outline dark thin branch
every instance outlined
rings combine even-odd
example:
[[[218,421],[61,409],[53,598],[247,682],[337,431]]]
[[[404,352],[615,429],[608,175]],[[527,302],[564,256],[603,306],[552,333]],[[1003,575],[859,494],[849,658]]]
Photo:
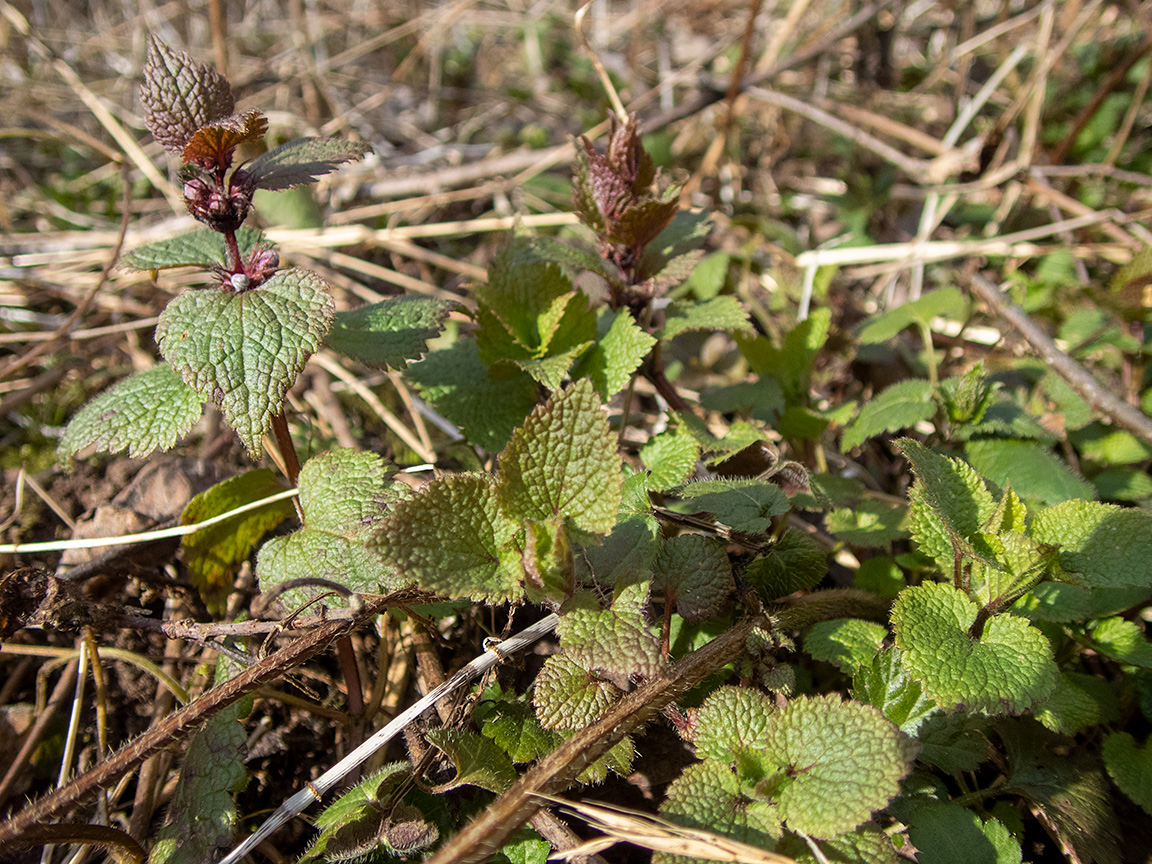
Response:
[[[328,622],[301,636],[282,649],[254,664],[233,678],[160,721],[109,759],[43,798],[30,804],[6,822],[0,824],[0,846],[22,836],[28,827],[48,821],[101,789],[109,788],[123,775],[136,767],[149,757],[188,735],[215,713],[251,692],[275,679],[319,653],[335,640],[395,603],[393,597],[385,596],[369,601],[350,619]]]
[[[1108,417],[1116,425],[1129,431],[1152,444],[1152,419],[1111,393],[1077,361],[1060,350],[1053,341],[1028,315],[1025,311],[1006,300],[1000,290],[988,280],[977,273],[970,284],[972,293],[993,309],[998,316],[1008,321],[1033,347],[1037,352],[1094,410]]]

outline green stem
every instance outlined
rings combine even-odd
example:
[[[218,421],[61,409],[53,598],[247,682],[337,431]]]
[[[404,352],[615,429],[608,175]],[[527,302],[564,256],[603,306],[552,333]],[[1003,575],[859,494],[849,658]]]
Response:
[[[917,325],[924,345],[925,353],[925,360],[927,368],[927,372],[930,383],[934,388],[938,383],[938,373],[931,331],[929,324],[927,322],[918,320]]]

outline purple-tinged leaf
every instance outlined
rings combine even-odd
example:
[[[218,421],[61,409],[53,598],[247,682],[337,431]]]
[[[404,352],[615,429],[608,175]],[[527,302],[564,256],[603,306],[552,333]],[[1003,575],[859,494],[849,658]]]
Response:
[[[363,158],[371,149],[368,145],[339,138],[302,138],[287,143],[259,157],[242,169],[254,187],[271,190],[281,190],[312,182],[319,177],[332,172],[341,164]]]
[[[144,82],[140,89],[140,98],[143,105],[146,125],[158,143],[170,152],[180,153],[197,130],[232,113],[234,102],[229,84],[221,74],[207,65],[195,62],[186,52],[177,52],[153,37],[150,41],[147,60],[143,70]]]

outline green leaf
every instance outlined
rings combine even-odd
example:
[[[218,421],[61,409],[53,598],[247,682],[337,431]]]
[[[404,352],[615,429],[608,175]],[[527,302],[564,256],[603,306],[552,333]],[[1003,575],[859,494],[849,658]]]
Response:
[[[787,529],[772,550],[749,564],[744,577],[747,583],[766,601],[788,596],[797,591],[812,588],[828,574],[825,552],[812,537],[796,529]]]
[[[474,715],[481,728],[481,733],[506,752],[515,763],[524,763],[533,761],[558,747],[563,740],[559,734],[544,729],[538,721],[534,707],[525,698],[513,692],[505,693],[496,682],[486,687],[480,702],[475,706]],[[545,663],[562,656],[558,655]]]
[[[778,847],[777,852],[788,856],[800,864],[901,864],[905,859],[898,855],[892,839],[886,831],[873,821],[860,826],[853,831],[820,843],[818,848],[824,860],[817,859],[808,845],[801,838],[788,834]]]
[[[789,512],[790,506],[786,495],[780,487],[765,481],[738,479],[694,481],[678,491],[686,506],[713,515],[717,521],[737,531],[754,535],[763,535],[771,530],[773,518]]]
[[[687,303],[673,302],[666,311],[664,325],[657,334],[659,339],[666,340],[685,332],[696,330],[744,331],[749,334],[754,333],[747,311],[735,297],[724,295],[699,303]]]
[[[280,190],[311,182],[337,169],[341,164],[363,158],[372,148],[366,144],[335,137],[320,138],[303,138],[288,142],[260,156],[240,169],[250,177],[256,188],[271,190]]]
[[[197,588],[209,611],[221,616],[238,567],[247,558],[254,546],[266,533],[295,512],[291,500],[282,500],[239,515],[184,536],[181,541],[182,557],[192,582]],[[194,524],[285,490],[270,469],[257,469],[226,480],[195,496],[184,509],[180,518],[180,525]]]
[[[556,391],[560,389],[571,368],[578,357],[589,347],[593,344],[590,340],[579,344],[566,351],[541,358],[535,358],[515,360],[515,364],[527,373],[548,391]]]
[[[123,256],[120,261],[121,266],[136,270],[158,270],[186,266],[206,268],[215,265],[225,266],[227,262],[227,249],[223,233],[210,229],[198,229],[191,232],[140,246]],[[265,237],[259,230],[243,225],[235,232],[242,258],[248,259],[259,245],[267,243]]]
[[[1095,624],[1091,632],[1093,647],[1101,653],[1121,663],[1148,669],[1152,669],[1152,645],[1144,635],[1143,630],[1134,622],[1118,617],[1113,617],[1101,621]]]
[[[901,439],[896,443],[898,448],[912,464],[924,503],[931,507],[951,531],[964,538],[972,537],[995,511],[995,503],[982,480],[971,467],[961,460],[939,455],[910,439]]]
[[[888,388],[864,405],[859,414],[845,430],[841,440],[841,452],[846,452],[868,439],[884,432],[890,432],[914,426],[918,423],[932,418],[937,408],[932,398],[932,385],[925,379],[912,379],[900,382]]]
[[[917,730],[917,739],[921,745],[920,761],[933,766],[948,774],[956,774],[974,770],[989,759],[989,720],[982,715],[959,711],[948,713],[937,710],[925,718]]]
[[[488,282],[475,287],[476,299],[502,326],[514,342],[533,356],[543,356],[568,306],[583,296],[574,290],[571,281],[558,265],[539,259],[530,245],[517,238],[512,245],[500,252],[489,267]],[[482,327],[479,338],[481,355],[488,363],[504,354],[489,356],[490,344],[486,340],[486,328]]]
[[[768,724],[768,718],[776,708],[770,697],[756,689],[722,685],[710,693],[698,711],[695,723],[696,735],[694,743],[698,758],[732,764],[743,750],[762,747]]]
[[[1081,459],[1105,465],[1125,465],[1144,462],[1152,455],[1152,445],[1127,431],[1098,423],[1094,423],[1069,434],[1069,439],[1080,454]]]
[[[902,439],[895,444],[912,464],[918,481],[909,491],[912,537],[926,554],[931,555],[945,572],[952,572],[955,551],[970,558],[976,556],[972,540],[996,512],[996,504],[980,476],[964,461],[938,455],[910,439]]]
[[[407,361],[420,358],[427,349],[427,341],[438,335],[452,306],[452,302],[428,297],[402,296],[389,299],[353,310],[336,314],[325,344],[342,354],[370,365],[406,369]]]
[[[645,279],[656,279],[658,284],[664,286],[675,284],[689,276],[703,253],[700,248],[711,229],[710,215],[703,211],[694,213],[686,210],[680,210],[658,236],[644,248],[637,272]]]
[[[262,591],[267,591],[290,579],[319,579],[335,582],[354,592],[372,593],[399,588],[411,583],[387,565],[367,543],[384,518],[389,506],[411,497],[411,491],[405,484],[389,482],[391,471],[381,458],[371,453],[338,448],[309,459],[301,470],[298,480],[300,506],[304,514],[302,528],[290,535],[269,539],[260,550],[256,569]],[[322,585],[289,589],[280,598],[285,608],[296,608],[329,590]]]
[[[684,827],[706,830],[769,851],[773,850],[782,833],[777,807],[771,802],[752,800],[741,791],[737,778],[728,765],[718,761],[709,760],[689,765],[668,787],[665,800],[660,809],[661,816]],[[666,852],[656,852],[652,857],[653,864],[682,864],[699,859],[685,859]]]
[[[157,449],[168,449],[191,430],[203,414],[203,399],[166,364],[162,363],[118,383],[86,404],[70,421],[57,449],[57,456],[66,468],[70,468],[75,455],[91,445],[112,454],[127,449],[131,458],[140,458]]]
[[[694,269],[685,286],[698,300],[705,301],[717,296],[724,287],[726,282],[731,256],[728,252],[720,251],[709,254],[701,259]]]
[[[1119,732],[1108,736],[1103,745],[1103,759],[1108,774],[1120,789],[1132,800],[1147,812],[1152,814],[1152,748],[1148,747],[1148,742],[1141,746],[1136,744],[1135,739],[1127,732]]]
[[[914,735],[922,722],[937,709],[935,703],[924,695],[921,685],[908,675],[901,661],[901,653],[898,648],[893,647],[877,652],[868,664],[857,669],[853,685],[853,697],[875,707],[907,734]]]
[[[1145,502],[1152,498],[1152,480],[1145,471],[1135,468],[1114,468],[1105,470],[1094,476],[1092,481],[1095,486],[1100,498],[1108,501]]]
[[[804,650],[815,659],[833,664],[847,674],[852,674],[859,668],[869,666],[876,655],[880,650],[887,635],[887,630],[879,624],[855,618],[843,618],[817,623],[810,628],[804,638]]]
[[[601,784],[607,779],[610,772],[622,777],[626,777],[632,774],[632,764],[636,754],[633,739],[631,735],[625,737],[615,745],[603,756],[596,760],[578,776],[577,782],[583,784]],[[565,741],[577,733],[563,733]]]
[[[1047,728],[1061,735],[1073,736],[1083,730],[1100,723],[1100,706],[1094,698],[1084,690],[1068,675],[1061,673],[1058,679],[1056,687],[1051,695],[1033,709],[1034,717]]]
[[[995,714],[1023,711],[1050,694],[1056,684],[1057,669],[1046,637],[1026,621],[1011,615],[998,615],[988,620],[978,641],[968,634],[980,608],[966,596],[946,584],[927,583],[902,591],[893,608],[892,617],[897,646],[901,648],[906,668],[919,680],[926,694],[942,707],[962,705],[968,710]]]
[[[598,320],[598,335],[595,343],[589,351],[582,356],[573,371],[573,378],[587,377],[591,379],[599,395],[606,401],[624,388],[633,374],[656,343],[657,339],[643,330],[627,312],[606,311]]]
[[[584,379],[555,394],[547,403],[538,407],[515,433],[500,458],[499,496],[502,504],[513,518],[546,521],[559,517],[567,519],[581,531],[607,535],[615,525],[622,490],[621,459],[605,413],[590,381]]]
[[[965,455],[976,471],[1001,487],[1010,485],[1020,496],[1050,505],[1074,498],[1092,499],[1095,494],[1095,488],[1082,478],[1075,475],[1067,465],[1048,449],[1033,442],[1004,439],[981,439],[967,442]]]
[[[982,534],[983,545],[994,557],[994,566],[979,559],[972,562],[969,593],[972,598],[993,609],[1002,609],[1011,604],[1037,584],[1056,567],[1056,546],[1039,543],[1027,535],[1014,531],[1002,531],[997,534]]]
[[[587,571],[587,577],[602,585],[614,586],[621,577],[640,572],[650,572],[654,564],[661,536],[660,528],[655,518],[648,514],[632,514],[621,519],[613,529],[611,534],[598,545],[585,545],[577,557],[577,565]]]
[[[934,317],[945,317],[961,321],[966,315],[967,304],[963,295],[958,288],[949,287],[926,294],[918,300],[905,304],[871,319],[857,334],[860,341],[865,344],[873,344],[886,341],[914,322],[928,325]]]
[[[1116,588],[1152,586],[1152,513],[1082,500],[1070,500],[1042,510],[1036,514],[1032,527],[1032,535],[1035,540],[1060,546],[1059,563],[1066,572],[1082,576],[1090,587]]]
[[[781,346],[777,348],[765,337],[749,338],[740,334],[735,337],[753,370],[762,378],[770,378],[779,381],[788,405],[806,405],[809,398],[809,386],[815,361],[828,336],[831,320],[831,311],[825,307],[812,310],[808,318],[791,329],[785,337]]]
[[[541,261],[565,265],[578,270],[587,270],[597,274],[611,284],[624,284],[624,276],[614,263],[594,253],[575,248],[554,238],[546,236],[537,236],[529,238],[519,237],[516,242],[535,258]]]
[[[1001,787],[1002,793],[1022,795],[1030,807],[1040,811],[1046,830],[1079,860],[1111,864],[1120,864],[1123,860],[1118,847],[1120,832],[1107,780],[1099,763],[1083,748],[1068,748],[1066,738],[1055,738],[1029,718],[1014,721],[1000,720],[997,725],[997,732],[1007,752],[1010,768],[1007,782]]]
[[[678,430],[661,433],[652,437],[640,450],[641,461],[648,470],[648,488],[654,491],[661,491],[671,489],[684,483],[693,473],[700,455],[700,447],[693,438]]]
[[[784,392],[779,382],[772,378],[760,377],[753,381],[748,381],[708,390],[701,394],[700,401],[701,406],[709,410],[742,414],[765,423],[774,424],[786,408]]]
[[[432,352],[408,369],[407,376],[417,384],[423,397],[448,419],[460,426],[469,441],[489,452],[497,452],[506,444],[512,433],[538,402],[538,386],[530,375],[509,364],[499,364],[491,369],[480,360],[475,339],[466,339],[458,342],[449,348]]]
[[[518,778],[510,758],[490,740],[470,730],[436,727],[425,732],[428,742],[444,752],[455,766],[456,774],[453,779],[432,789],[437,793],[467,785],[476,786],[498,794],[507,790]]]
[[[879,499],[863,499],[853,507],[833,509],[825,514],[825,527],[839,540],[852,545],[872,547],[885,547],[908,536],[908,510],[906,506]]]
[[[247,735],[240,721],[251,710],[252,698],[246,697],[214,713],[193,737],[183,757],[178,784],[168,808],[168,814],[149,859],[150,864],[179,864],[186,861],[216,861],[232,847],[237,818],[234,796],[247,786],[248,774],[244,766]],[[235,664],[222,656],[216,669],[215,686],[222,685],[239,671]]]
[[[854,577],[854,587],[858,589],[868,591],[882,596],[894,598],[908,584],[902,570],[892,559],[884,557],[873,557],[862,562]]]
[[[979,425],[984,417],[1000,384],[987,381],[983,361],[979,361],[963,375],[951,377],[941,381],[935,393],[949,421],[954,424],[971,427]]]
[[[900,792],[900,781],[909,774],[917,747],[874,707],[842,700],[837,693],[818,697],[799,697],[770,717],[766,740],[766,757],[785,771],[775,796],[783,822],[791,829],[825,839],[842,834],[869,820],[872,813],[882,808]]]
[[[631,582],[620,580],[610,609],[601,609],[596,595],[590,592],[578,594],[563,606],[558,631],[564,650],[585,669],[628,680],[640,677],[650,680],[662,670],[666,664],[660,653],[659,639],[647,618],[647,605],[650,583],[647,579],[634,578]]]
[[[573,658],[563,654],[548,657],[535,680],[532,699],[540,725],[547,730],[579,730],[596,721],[622,694],[620,688],[588,671]]]
[[[922,864],[1018,864],[1023,858],[1019,844],[999,821],[991,817],[985,822],[974,812],[951,802],[926,803],[914,811],[908,837],[917,850],[916,860]]]
[[[699,534],[687,533],[664,539],[655,563],[653,586],[663,589],[666,603],[674,604],[677,613],[690,622],[702,621],[717,615],[735,589],[731,564],[724,546],[714,538]]]
[[[202,398],[216,402],[253,457],[260,453],[262,436],[271,428],[272,418],[280,412],[283,398],[310,356],[317,350],[332,321],[333,301],[323,280],[306,270],[280,271],[257,289],[239,292],[205,289],[185,292],[172,300],[161,315],[155,334],[162,354]]]
[[[397,503],[382,523],[371,545],[406,581],[419,583],[423,588],[452,597],[470,597],[476,600],[495,603],[518,599],[523,594],[520,550],[515,541],[517,527],[501,507],[495,485],[486,477],[473,474],[457,474],[435,479],[421,489],[414,499]]]
[[[438,828],[427,820],[416,807],[400,804],[385,811],[384,807],[405,782],[410,772],[410,765],[404,761],[389,764],[342,795],[316,818],[316,827],[323,829],[299,864],[320,861],[347,861],[382,852],[409,855],[434,843],[439,837]]]

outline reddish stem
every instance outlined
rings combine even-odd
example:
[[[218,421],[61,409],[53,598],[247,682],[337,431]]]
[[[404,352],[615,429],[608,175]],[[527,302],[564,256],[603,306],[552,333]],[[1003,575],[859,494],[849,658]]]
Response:
[[[227,265],[230,273],[237,273],[242,272],[242,260],[241,253],[235,231],[224,232],[227,255]]]

